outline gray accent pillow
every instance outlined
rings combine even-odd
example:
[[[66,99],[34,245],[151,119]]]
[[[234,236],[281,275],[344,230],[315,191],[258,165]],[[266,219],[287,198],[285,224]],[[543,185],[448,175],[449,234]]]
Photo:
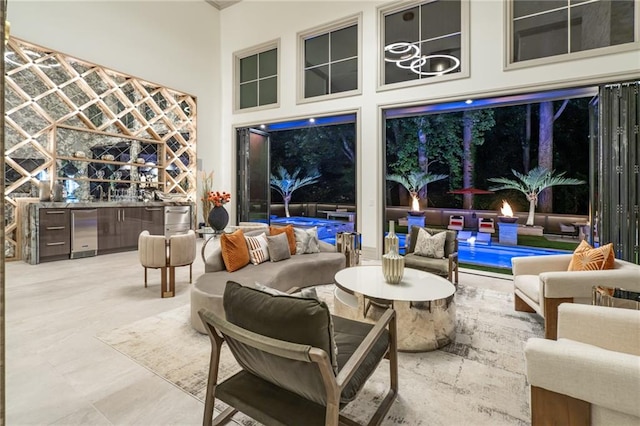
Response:
[[[317,232],[317,227],[314,227],[306,229],[294,227],[295,238],[296,242],[296,254],[303,254],[318,253],[320,252],[319,243]]]
[[[268,247],[269,257],[272,262],[276,262],[288,259],[292,256],[291,255],[288,239],[286,233],[282,233],[274,236],[267,236]]]
[[[444,247],[447,234],[445,230],[432,236],[424,229],[420,228],[417,239],[414,253],[417,255],[432,258],[444,258]]]
[[[298,291],[293,293],[289,293],[278,290],[264,285],[258,282],[255,282],[255,288],[259,290],[267,293],[273,295],[290,296],[306,298],[311,298],[319,300],[316,289],[314,287],[304,288]]]

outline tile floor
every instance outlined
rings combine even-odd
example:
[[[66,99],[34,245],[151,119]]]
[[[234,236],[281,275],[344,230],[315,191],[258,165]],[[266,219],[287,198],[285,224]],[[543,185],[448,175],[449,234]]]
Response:
[[[203,404],[97,339],[95,335],[189,303],[188,267],[177,268],[176,298],[160,299],[159,270],[149,270],[149,288],[143,286],[143,270],[138,261],[137,251],[88,258],[31,265],[21,262],[7,262],[6,271],[6,424],[11,425],[36,425],[49,424],[72,425],[196,425],[202,422]],[[511,290],[511,280],[462,273],[460,282],[505,291]],[[204,269],[198,246],[198,255],[193,267],[194,280]]]

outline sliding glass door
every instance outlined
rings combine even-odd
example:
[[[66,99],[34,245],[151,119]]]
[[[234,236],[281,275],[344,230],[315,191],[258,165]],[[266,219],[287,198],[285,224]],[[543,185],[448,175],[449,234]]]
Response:
[[[237,215],[237,222],[261,222],[268,223],[270,215],[270,187],[269,183],[270,177],[270,141],[269,134],[255,129],[245,128],[237,130],[237,184],[238,192]]]

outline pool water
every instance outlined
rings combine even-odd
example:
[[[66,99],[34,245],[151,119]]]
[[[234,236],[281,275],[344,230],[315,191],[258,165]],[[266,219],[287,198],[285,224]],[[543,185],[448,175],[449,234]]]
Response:
[[[294,216],[292,217],[275,217],[270,220],[271,224],[282,225],[286,225],[290,224],[295,227],[306,228],[317,227],[318,237],[321,240],[331,242],[331,244],[335,244],[335,234],[338,232],[354,232],[354,222],[350,222],[302,216]]]
[[[465,242],[460,242],[458,248],[459,258],[459,262],[476,265],[511,269],[511,258],[522,256],[536,256],[572,253],[568,251],[554,249],[506,245],[496,244],[477,244]],[[404,254],[406,235],[402,234],[398,234],[402,254]]]

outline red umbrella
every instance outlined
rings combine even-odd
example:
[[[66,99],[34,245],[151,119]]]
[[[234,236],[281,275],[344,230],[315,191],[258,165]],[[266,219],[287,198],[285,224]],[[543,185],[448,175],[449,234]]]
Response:
[[[468,188],[457,189],[449,191],[448,193],[455,194],[468,194],[475,195],[490,194],[495,193],[492,191],[481,189],[470,187],[466,187]]]

